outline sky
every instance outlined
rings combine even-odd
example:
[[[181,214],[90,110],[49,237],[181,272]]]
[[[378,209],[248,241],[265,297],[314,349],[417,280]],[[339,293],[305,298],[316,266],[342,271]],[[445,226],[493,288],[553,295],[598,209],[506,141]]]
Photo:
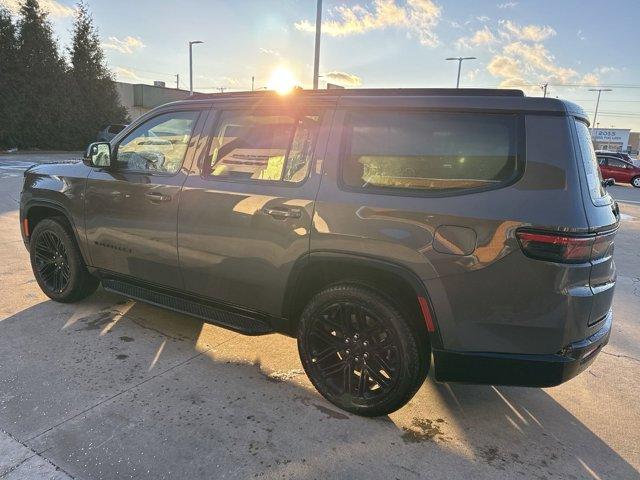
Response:
[[[588,90],[598,85],[613,89],[602,94],[597,122],[600,128],[640,128],[640,1],[550,0],[324,0],[320,66],[321,86],[327,81],[350,87],[455,87],[457,63],[444,58],[471,55],[478,59],[463,62],[461,86],[486,88],[505,87],[519,88],[532,96],[542,95],[541,84],[548,83],[548,95],[578,102],[592,115],[598,94]],[[303,88],[311,88],[312,81],[316,0],[86,0],[102,39],[108,64],[120,82],[149,83],[159,79],[174,87],[179,73],[181,88],[188,88],[188,40],[199,40],[205,43],[194,46],[194,89],[203,91],[250,89],[253,75],[256,89],[267,85],[274,69],[288,69]],[[74,10],[72,0],[40,0],[49,12],[56,36],[62,48],[69,46]],[[14,12],[20,0],[0,0]]]

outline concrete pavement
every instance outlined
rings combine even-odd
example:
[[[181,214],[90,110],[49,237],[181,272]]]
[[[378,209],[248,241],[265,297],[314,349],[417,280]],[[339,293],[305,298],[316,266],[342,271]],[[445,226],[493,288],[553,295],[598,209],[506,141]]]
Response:
[[[249,478],[391,478],[470,479],[542,478],[640,479],[640,383],[640,203],[640,190],[614,186],[612,192],[628,201],[620,204],[624,219],[615,245],[618,275],[612,340],[589,370],[563,386],[549,389],[536,389],[436,384],[430,377],[408,406],[386,418],[364,419],[340,411],[317,394],[302,371],[294,340],[280,336],[244,337],[186,316],[172,313],[101,291],[77,305],[63,305],[48,301],[35,284],[18,230],[17,205],[21,177],[19,168],[0,170],[0,417],[0,478],[150,479]]]

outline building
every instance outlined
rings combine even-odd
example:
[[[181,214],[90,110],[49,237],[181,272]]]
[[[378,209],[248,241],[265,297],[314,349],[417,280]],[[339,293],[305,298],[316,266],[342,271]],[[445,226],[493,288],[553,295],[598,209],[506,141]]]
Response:
[[[130,118],[133,120],[150,110],[160,105],[174,101],[185,99],[189,97],[189,91],[161,86],[159,85],[135,84],[120,82],[116,82],[116,89],[120,97],[122,105],[126,108]]]
[[[640,149],[640,132],[631,132],[629,137],[628,146],[628,151],[633,155],[634,155],[638,156]]]
[[[630,133],[630,129],[618,129],[596,128],[592,128],[591,133],[594,144],[595,150],[622,151],[628,151]]]

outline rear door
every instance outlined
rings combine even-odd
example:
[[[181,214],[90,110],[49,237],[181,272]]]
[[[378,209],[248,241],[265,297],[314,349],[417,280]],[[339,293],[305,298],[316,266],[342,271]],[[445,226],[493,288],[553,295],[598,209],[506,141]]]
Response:
[[[626,183],[630,182],[632,175],[633,170],[628,163],[620,159],[613,157],[607,157],[607,164],[608,172],[612,178],[621,183]]]
[[[178,263],[176,236],[179,194],[187,175],[187,167],[190,163],[198,131],[202,126],[207,109],[192,108],[159,112],[143,119],[123,138],[112,146],[112,165],[108,168],[94,168],[87,179],[85,209],[85,224],[92,265],[101,269],[159,285],[177,288],[183,288]]]
[[[287,278],[295,262],[309,251],[309,235],[315,200],[321,176],[314,166],[316,158],[321,158],[333,112],[318,106],[291,107],[284,105],[273,106],[237,104],[219,108],[206,131],[210,138],[207,150],[199,162],[199,169],[188,177],[181,196],[178,239],[180,262],[187,291],[224,303],[276,315],[280,315]]]

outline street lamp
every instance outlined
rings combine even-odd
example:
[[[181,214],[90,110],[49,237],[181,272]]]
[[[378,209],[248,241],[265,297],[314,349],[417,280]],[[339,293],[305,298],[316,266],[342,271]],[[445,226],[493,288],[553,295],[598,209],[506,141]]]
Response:
[[[462,61],[467,60],[472,60],[477,58],[475,57],[450,57],[445,59],[449,61],[454,60],[458,61],[458,68],[457,77],[456,88],[459,88],[460,80],[461,67]]]
[[[322,0],[317,0],[316,22],[315,41],[314,63],[313,84],[313,88],[314,90],[318,89],[319,79],[319,59],[320,51],[321,29],[322,7]]]
[[[599,89],[589,89],[589,91],[597,91],[598,93],[597,101],[594,116],[593,123],[596,127],[597,129],[597,123],[596,123],[599,105],[600,97],[602,92],[605,92],[612,91],[612,89],[605,89],[601,88]]]
[[[193,71],[192,52],[192,48],[194,44],[201,44],[205,42],[199,41],[189,41],[189,62],[190,84],[190,96],[194,95],[193,94]]]

